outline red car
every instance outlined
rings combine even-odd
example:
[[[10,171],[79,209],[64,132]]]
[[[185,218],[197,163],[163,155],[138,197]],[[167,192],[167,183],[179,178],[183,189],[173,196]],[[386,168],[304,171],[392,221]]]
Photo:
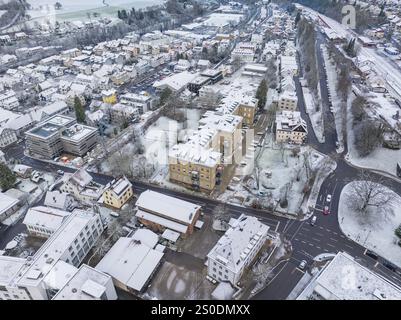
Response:
[[[328,206],[325,206],[323,212],[324,215],[328,215],[330,213],[329,208]]]

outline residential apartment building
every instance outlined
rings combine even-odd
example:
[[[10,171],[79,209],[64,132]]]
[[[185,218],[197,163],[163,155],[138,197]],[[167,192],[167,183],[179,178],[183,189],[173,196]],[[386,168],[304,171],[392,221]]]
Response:
[[[102,100],[104,103],[113,104],[117,103],[117,93],[115,89],[111,89],[109,90],[105,90],[101,92],[102,96]]]
[[[62,154],[64,152],[79,156],[83,156],[89,151],[94,148],[97,143],[98,133],[98,129],[84,125],[77,124],[75,119],[62,115],[55,115],[39,124],[25,133],[26,137],[26,144],[27,148],[31,154],[40,156],[47,159],[51,159]]]
[[[251,265],[267,240],[269,227],[260,222],[256,217],[248,216],[242,214],[239,218],[230,220],[230,227],[207,255],[207,271],[209,276],[218,281],[227,281],[236,286],[240,280],[246,268]]]
[[[114,208],[119,209],[133,197],[133,191],[132,184],[124,175],[112,181],[106,185],[103,194],[103,203]]]
[[[103,186],[98,184],[94,182],[92,176],[83,169],[81,169],[72,174],[70,173],[65,173],[63,177],[63,183],[61,187],[60,186],[60,191],[72,195],[76,199],[87,203],[91,203],[98,200],[103,194]]]
[[[71,276],[75,271],[99,237],[103,231],[103,225],[99,215],[89,211],[75,210],[39,249],[33,257],[29,257],[25,259],[0,256],[0,300],[47,300],[52,298],[57,292],[62,287],[69,281]]]
[[[170,180],[179,183],[181,183],[192,188],[211,191],[219,183],[222,175],[223,165],[230,165],[235,163],[239,163],[242,159],[242,135],[241,131],[243,118],[239,116],[209,111],[205,113],[203,118],[199,120],[199,130],[194,133],[185,144],[178,144],[171,148],[169,152],[169,164]]]
[[[197,221],[201,212],[201,206],[153,191],[147,190],[140,194],[136,203],[137,208],[136,215],[139,221],[154,231],[161,233],[167,229],[175,231],[185,237],[193,233]]]
[[[308,133],[307,128],[307,124],[302,118],[300,112],[296,111],[281,111],[276,113],[275,129],[276,131],[276,142],[293,143],[297,144],[301,144],[305,142]]]
[[[297,109],[297,105],[298,101],[297,95],[295,91],[284,91],[281,95],[280,93],[278,104],[278,109],[281,110],[287,110],[294,111]]]
[[[146,113],[148,111],[152,109],[153,105],[153,101],[151,96],[145,92],[141,92],[139,93],[127,93],[121,96],[120,99],[121,104],[129,105],[138,109],[140,114]]]
[[[0,127],[0,148],[2,148],[6,147],[10,145],[18,140],[18,137],[16,131],[12,129],[3,127]]]

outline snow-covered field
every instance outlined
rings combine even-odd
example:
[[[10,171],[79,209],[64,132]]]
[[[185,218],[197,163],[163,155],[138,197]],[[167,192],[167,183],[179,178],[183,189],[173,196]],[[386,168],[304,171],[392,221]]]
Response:
[[[316,103],[310,90],[306,87],[302,87],[306,111],[308,114],[311,121],[314,132],[319,142],[324,143],[325,139],[324,138],[324,128],[322,110],[321,105],[317,111],[316,108]]]
[[[351,189],[351,183],[346,185],[342,191],[340,198],[338,214],[339,223],[343,233],[356,242],[373,251],[400,267],[401,267],[401,248],[396,242],[398,239],[394,232],[397,227],[401,224],[401,197],[397,195],[394,201],[393,208],[394,214],[384,216],[373,212],[367,216],[362,217],[348,207],[347,196]]]
[[[291,149],[286,149],[282,150],[273,144],[273,147],[266,147],[257,158],[254,172],[248,176],[238,176],[234,178],[229,187],[232,190],[226,190],[218,199],[222,201],[228,201],[233,204],[250,205],[256,200],[265,208],[274,208],[282,213],[297,214],[301,208],[306,211],[308,201],[304,197],[304,189],[307,179],[304,162],[304,155],[308,160],[313,171],[323,164],[324,156],[309,147],[301,147],[299,156],[294,156]],[[285,207],[281,207],[279,203],[285,197],[289,204]],[[257,177],[259,177],[259,187],[257,181]],[[237,178],[237,182],[233,181]]]
[[[54,5],[56,1],[48,0],[28,0],[32,7],[32,9],[27,12],[33,18],[47,17],[50,15],[56,15],[58,20],[71,20],[75,19],[80,20],[89,20],[86,12],[96,12],[103,16],[112,16],[117,17],[117,11],[123,9],[129,10],[134,7],[135,9],[143,8],[154,5],[162,4],[165,0],[105,0],[106,6],[103,2],[103,0],[88,0],[84,1],[78,0],[58,0],[62,5],[61,10],[54,10]]]

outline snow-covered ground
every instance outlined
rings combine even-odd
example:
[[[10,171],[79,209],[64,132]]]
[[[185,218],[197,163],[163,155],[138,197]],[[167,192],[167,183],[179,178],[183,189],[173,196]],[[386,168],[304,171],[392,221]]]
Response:
[[[401,150],[394,150],[382,147],[382,146],[377,147],[372,153],[365,157],[360,157],[354,145],[355,138],[353,133],[352,122],[352,113],[348,110],[348,115],[347,132],[349,133],[347,136],[348,153],[345,158],[349,162],[353,165],[369,169],[382,171],[395,176],[396,172],[397,162],[401,161]],[[367,113],[371,116],[376,116],[371,111],[367,110]],[[349,99],[349,103],[352,103],[351,99]]]
[[[362,216],[349,208],[348,203],[347,196],[350,192],[351,188],[351,184],[356,182],[352,182],[345,186],[341,193],[339,205],[338,216],[340,226],[344,234],[354,241],[375,252],[400,267],[401,267],[401,248],[396,242],[398,239],[394,232],[397,227],[401,224],[401,198],[397,194],[392,207],[395,214],[384,216],[375,212],[372,212],[366,216]]]
[[[308,114],[316,137],[320,143],[324,143],[325,140],[324,135],[324,129],[322,109],[320,105],[317,111],[316,104],[315,99],[314,99],[312,94],[308,87],[302,87],[303,94],[305,105],[306,111]]]
[[[256,159],[255,169],[251,175],[247,176],[243,176],[239,175],[234,178],[229,187],[232,190],[227,190],[217,198],[222,201],[227,201],[233,204],[251,205],[257,200],[264,208],[274,208],[282,213],[297,214],[302,209],[305,213],[309,202],[304,200],[304,189],[307,179],[304,164],[304,156],[309,160],[312,169],[317,169],[323,164],[325,157],[311,148],[306,146],[301,146],[299,156],[293,156],[291,148],[281,150],[278,146],[274,145],[264,148]],[[288,204],[284,209],[278,202],[283,198],[287,198]],[[259,187],[257,183],[257,177],[259,177]],[[331,170],[324,170],[329,173]]]
[[[162,4],[165,0],[105,0],[103,4],[103,0],[87,0],[83,1],[79,0],[63,0],[57,1],[62,4],[62,8],[59,10],[54,10],[54,5],[56,1],[48,0],[28,0],[32,7],[32,9],[27,12],[33,19],[52,16],[56,16],[58,20],[89,20],[86,12],[96,12],[103,16],[108,16],[117,18],[117,11],[123,9],[129,10],[134,7],[136,9],[144,8],[149,6]]]
[[[335,126],[337,134],[339,145],[338,152],[342,152],[344,148],[344,140],[342,126],[343,120],[341,114],[341,102],[337,94],[337,85],[338,79],[337,74],[338,72],[336,67],[333,63],[329,56],[326,46],[321,45],[321,49],[323,54],[327,77],[328,89],[330,93],[334,116],[335,122]]]

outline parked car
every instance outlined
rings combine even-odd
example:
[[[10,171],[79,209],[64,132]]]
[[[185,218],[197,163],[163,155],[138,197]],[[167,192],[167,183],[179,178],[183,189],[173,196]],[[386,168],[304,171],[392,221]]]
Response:
[[[329,208],[328,206],[325,206],[323,212],[324,215],[328,215],[330,213]]]
[[[317,218],[316,216],[313,216],[310,222],[311,225],[314,226],[316,222]]]
[[[382,263],[384,264],[383,265],[390,270],[394,272],[397,270],[397,267],[391,263],[386,261]]]
[[[330,203],[331,201],[331,196],[329,193],[326,198],[326,202]]]
[[[378,256],[373,252],[369,250],[367,250],[366,253],[366,255],[372,258],[373,259],[377,260],[378,258]]]
[[[64,174],[64,171],[62,170],[57,170],[57,174],[62,175]]]
[[[306,268],[307,262],[306,260],[302,260],[299,265],[298,267],[299,269],[304,270]]]

